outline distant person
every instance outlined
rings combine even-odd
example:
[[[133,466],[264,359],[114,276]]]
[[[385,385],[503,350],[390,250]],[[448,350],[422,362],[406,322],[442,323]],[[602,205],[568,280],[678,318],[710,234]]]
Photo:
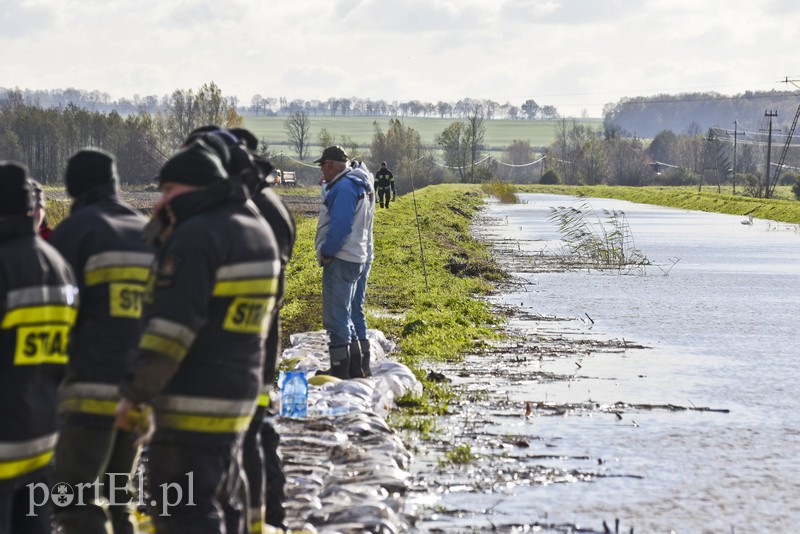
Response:
[[[63,532],[80,534],[105,533],[109,521],[113,534],[134,534],[135,528],[130,502],[134,497],[124,489],[136,469],[138,448],[133,433],[114,428],[115,410],[129,352],[137,346],[145,285],[154,256],[152,248],[140,238],[148,220],[138,211],[120,201],[117,196],[118,179],[115,158],[107,152],[92,147],[77,151],[69,160],[65,172],[66,191],[72,200],[70,215],[60,223],[52,235],[51,244],[58,249],[76,273],[81,299],[77,321],[71,332],[68,349],[70,357],[65,380],[60,390],[59,409],[59,440],[56,452],[56,479],[75,488],[77,484],[90,484],[97,480],[102,483],[104,501],[95,500],[93,490],[84,492],[81,504],[55,508],[55,517]]]
[[[396,200],[395,183],[392,171],[388,169],[385,160],[375,175],[375,182],[381,208],[389,208],[390,200]]]
[[[36,236],[32,190],[26,167],[16,163],[0,160],[0,534],[46,534],[51,532],[52,459],[57,439],[57,392],[68,358],[66,342],[77,312],[77,289],[71,268],[55,248]]]
[[[37,230],[38,235],[44,239],[48,240],[53,231],[46,218],[46,208],[45,197],[41,185],[35,180],[31,179],[31,184],[34,196],[34,211],[33,215]]]
[[[368,257],[370,194],[372,189],[362,178],[351,175],[348,156],[341,146],[328,146],[314,163],[319,164],[323,176],[325,195],[320,211],[315,241],[318,262],[323,267],[322,284],[322,304],[323,326],[329,337],[329,355],[331,367],[326,373],[344,380],[350,378],[350,356],[349,349],[352,337],[352,298]]]

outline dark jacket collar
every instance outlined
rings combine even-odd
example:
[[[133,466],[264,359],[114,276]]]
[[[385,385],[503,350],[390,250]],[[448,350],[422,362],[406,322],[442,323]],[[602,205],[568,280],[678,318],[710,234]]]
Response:
[[[75,199],[71,208],[71,214],[85,207],[108,199],[117,200],[116,186],[110,183],[108,184],[101,184],[87,191]]]
[[[0,242],[7,241],[19,237],[28,236],[32,236],[36,234],[34,226],[35,224],[33,217],[29,215],[21,215],[0,219]]]

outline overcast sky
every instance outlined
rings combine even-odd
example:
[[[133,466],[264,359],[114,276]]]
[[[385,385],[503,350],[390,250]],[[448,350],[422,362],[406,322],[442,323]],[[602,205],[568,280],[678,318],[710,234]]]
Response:
[[[517,105],[532,97],[539,105],[555,105],[563,116],[600,116],[604,105],[624,97],[708,91],[729,95],[749,90],[794,89],[778,80],[800,78],[800,0],[148,0],[0,0],[0,87],[101,90],[113,98],[169,94],[175,89],[196,89],[205,82],[215,81],[226,95],[235,95],[248,105],[254,95],[309,99],[354,97],[390,100],[455,101],[464,97],[485,98]]]

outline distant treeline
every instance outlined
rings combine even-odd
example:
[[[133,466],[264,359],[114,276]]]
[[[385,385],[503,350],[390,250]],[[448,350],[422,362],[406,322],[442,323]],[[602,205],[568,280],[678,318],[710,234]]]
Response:
[[[61,182],[64,169],[69,157],[83,147],[92,146],[107,150],[116,156],[121,182],[128,184],[150,184],[169,153],[173,153],[193,129],[203,125],[214,124],[225,127],[242,126],[242,118],[232,109],[219,88],[213,83],[204,85],[197,90],[176,90],[165,102],[164,110],[151,114],[144,110],[124,115],[115,110],[107,111],[86,108],[71,102],[62,106],[46,107],[30,102],[21,91],[10,91],[0,94],[0,160],[13,160],[22,162],[28,166],[34,178],[46,184]]]
[[[256,93],[247,104],[234,96],[226,97],[228,104],[240,114],[264,115],[268,116],[289,115],[301,111],[313,116],[351,116],[467,118],[476,107],[481,109],[486,120],[501,119],[521,120],[556,119],[560,117],[557,108],[551,105],[539,105],[532,99],[528,99],[519,106],[507,102],[502,104],[489,99],[478,99],[466,98],[455,101],[428,102],[418,100],[394,101],[363,99],[357,97],[302,100],[283,97],[264,97]],[[153,115],[166,112],[175,94],[162,96],[150,95],[112,100],[108,93],[96,90],[88,91],[71,88],[50,90],[11,89],[0,87],[0,101],[11,93],[19,94],[26,104],[45,108],[64,107],[70,104],[89,110],[109,113],[115,111],[124,115],[144,112]]]
[[[765,112],[777,112],[777,116],[773,118],[773,128],[788,131],[800,104],[800,95],[795,91],[748,92],[734,96],[725,96],[714,93],[690,93],[675,95],[661,95],[649,97],[624,98],[619,103],[607,105],[604,111],[604,125],[606,130],[619,130],[625,135],[651,139],[660,132],[667,130],[677,133],[704,132],[714,126],[734,131],[734,121],[740,130],[758,131],[766,126]]]

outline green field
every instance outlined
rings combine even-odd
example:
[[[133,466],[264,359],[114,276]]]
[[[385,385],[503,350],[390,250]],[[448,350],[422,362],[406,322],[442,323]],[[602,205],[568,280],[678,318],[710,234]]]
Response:
[[[489,150],[501,150],[516,140],[527,140],[532,147],[546,147],[554,140],[557,121],[549,120],[520,121],[504,120],[488,120],[484,122],[486,126],[485,145]],[[318,147],[318,133],[324,128],[337,137],[346,136],[365,148],[370,144],[375,130],[373,123],[377,122],[383,132],[387,132],[390,117],[369,117],[315,116],[310,116],[312,147]],[[284,124],[286,117],[245,116],[245,127],[251,130],[261,139],[266,139],[274,151],[284,150],[286,155],[296,155],[293,148],[290,148],[288,138]],[[424,143],[431,146],[435,144],[435,137],[457,119],[405,117],[400,119],[405,125],[414,129],[420,134]],[[602,121],[598,119],[580,119],[579,123],[597,129],[602,128]],[[317,152],[312,148],[312,153]]]

